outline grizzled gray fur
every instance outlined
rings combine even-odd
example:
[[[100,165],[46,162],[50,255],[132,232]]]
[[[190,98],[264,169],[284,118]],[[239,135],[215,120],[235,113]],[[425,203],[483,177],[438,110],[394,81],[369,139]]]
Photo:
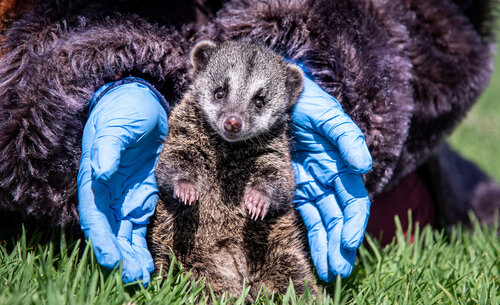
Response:
[[[288,136],[289,113],[302,91],[302,71],[265,48],[246,43],[226,42],[219,45],[205,41],[196,45],[191,54],[194,81],[181,103],[174,109],[169,121],[171,128],[157,166],[156,174],[161,196],[151,228],[151,249],[156,264],[167,266],[171,248],[186,270],[198,277],[204,276],[216,293],[225,291],[233,295],[240,295],[244,281],[252,286],[250,297],[254,298],[263,284],[271,291],[285,293],[291,278],[298,293],[303,293],[305,280],[311,285],[313,278],[307,249],[305,232],[298,215],[292,205],[294,179],[290,164]]]

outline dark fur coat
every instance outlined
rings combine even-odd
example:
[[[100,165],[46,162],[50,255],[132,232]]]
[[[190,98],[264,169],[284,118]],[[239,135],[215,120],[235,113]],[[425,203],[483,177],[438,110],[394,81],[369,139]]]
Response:
[[[364,132],[374,161],[372,171],[365,176],[366,186],[372,196],[391,189],[406,175],[431,159],[438,181],[430,181],[432,187],[453,189],[457,182],[450,182],[441,152],[452,153],[441,147],[443,139],[461,119],[487,85],[493,68],[492,0],[471,1],[413,0],[274,0],[264,1],[234,0],[223,3],[216,1],[188,1],[182,4],[172,1],[150,1],[143,5],[136,0],[95,1],[45,1],[10,25],[3,46],[4,55],[0,62],[0,209],[20,212],[33,219],[48,221],[53,225],[72,225],[78,222],[76,177],[79,161],[82,131],[88,114],[88,103],[94,91],[105,82],[120,74],[140,75],[158,85],[170,103],[176,103],[189,82],[187,53],[195,40],[207,38],[215,40],[239,39],[262,43],[286,57],[303,63],[317,82],[328,92],[338,98],[345,110]],[[460,209],[484,205],[486,198],[493,198],[493,205],[500,206],[500,188],[485,177],[466,184],[470,189],[468,199]],[[440,205],[454,210],[454,204],[443,195]],[[467,172],[458,175],[467,177]]]

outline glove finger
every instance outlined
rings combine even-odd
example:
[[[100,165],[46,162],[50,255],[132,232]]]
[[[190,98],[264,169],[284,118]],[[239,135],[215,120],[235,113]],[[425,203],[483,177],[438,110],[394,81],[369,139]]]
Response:
[[[149,271],[145,266],[142,266],[142,274],[143,272],[142,283],[144,287],[147,287],[149,284],[151,279],[151,275]]]
[[[331,277],[332,279],[339,275],[343,278],[348,277],[351,273],[354,265],[356,254],[356,250],[347,249],[343,247],[340,240],[343,226],[341,223],[339,225],[333,228],[333,230],[328,233],[328,257],[329,267],[332,272]]]
[[[125,241],[119,239],[118,242],[120,246],[120,251],[122,254],[122,279],[124,283],[129,283],[144,279],[143,269],[135,257],[134,252],[130,244]]]
[[[342,247],[341,242],[341,234],[344,223],[344,218],[343,213],[335,195],[331,193],[319,199],[316,203],[327,228],[328,240],[328,261],[330,273],[329,277],[331,281],[339,274],[342,278],[349,276],[352,271],[355,258],[355,251],[348,250]]]
[[[318,115],[315,121],[315,125],[318,132],[331,142],[334,146],[338,147],[342,157],[347,163],[351,169],[358,173],[362,174],[367,172],[371,169],[372,163],[372,158],[369,151],[363,134],[361,130],[343,110],[339,107],[330,107]],[[334,99],[336,104],[338,102]]]
[[[123,151],[137,143],[144,137],[153,133],[152,138],[156,141],[159,137],[163,138],[168,130],[168,123],[165,111],[152,92],[147,88],[139,86],[135,84],[128,84],[116,88],[104,96],[91,114],[95,127],[95,135],[92,146],[91,157],[91,164],[94,171],[95,178],[107,181],[110,177],[118,168]],[[151,154],[155,153],[157,149],[151,149]],[[161,141],[159,141],[154,145],[159,145]],[[142,159],[145,154],[141,154]]]
[[[95,134],[95,126],[89,119],[85,126],[82,141],[82,151],[79,171],[77,179],[78,187],[78,206],[81,228],[87,238],[92,243],[94,252],[97,259],[98,263],[108,269],[112,269],[117,266],[121,258],[115,234],[116,225],[116,220],[110,208],[110,202],[111,202],[109,189],[104,185],[92,180],[92,173],[90,153]]]
[[[135,100],[136,98],[133,93],[137,90],[128,89],[127,92],[124,85],[110,92],[103,97],[91,114],[91,118],[94,122],[95,130],[95,135],[93,139],[90,158],[93,171],[93,178],[104,182],[109,180],[112,175],[116,172],[119,166],[122,153],[136,137],[141,137],[133,130],[145,120],[135,108],[140,109],[140,100]],[[134,106],[134,100],[137,105]],[[129,96],[126,95],[129,91]]]
[[[308,232],[308,238],[312,259],[318,275],[320,279],[326,282],[331,280],[328,269],[327,245],[327,236],[326,231],[317,207],[311,202],[304,201],[296,205],[301,215]]]
[[[132,245],[138,254],[138,258],[142,265],[145,266],[149,273],[152,273],[154,270],[154,265],[152,257],[148,249],[146,240],[145,238],[147,229],[146,225],[134,225],[132,236]]]
[[[126,217],[127,221],[121,221],[127,224],[122,226],[127,228],[123,233],[119,231],[119,238],[126,240],[129,244],[135,258],[135,263],[141,268],[142,272],[141,278],[144,286],[148,285],[150,281],[150,274],[154,269],[154,265],[152,257],[148,250],[145,238],[146,232],[146,224],[154,211],[158,197],[156,185],[153,172],[146,181],[135,185],[127,194],[120,208],[122,217]],[[137,277],[133,278],[133,275],[129,275],[123,278],[132,278],[130,281],[139,279]],[[135,267],[134,272],[138,272]],[[124,271],[126,269],[124,263]],[[132,274],[131,270],[129,273]]]
[[[85,231],[85,236],[89,239],[92,245],[94,253],[99,264],[109,270],[111,270],[118,266],[121,259],[120,249],[117,241],[115,236],[107,232],[100,232],[96,230],[91,230],[86,232]]]
[[[341,208],[337,202],[335,195],[332,189],[332,192],[326,194],[317,199],[316,204],[326,228],[327,232],[330,232],[335,227],[343,222],[343,214]]]
[[[90,176],[90,171],[81,168],[79,176],[79,192],[78,190],[79,202],[78,209],[79,213],[81,228],[84,233],[86,238],[89,239],[92,244],[95,255],[99,264],[109,269],[113,269],[120,261],[121,257],[114,231],[116,222],[113,214],[109,207],[109,193],[104,185],[98,183],[92,182],[88,176]]]
[[[144,275],[143,268],[140,263],[132,246],[132,235],[133,225],[130,221],[126,220],[122,220],[119,225],[119,229],[117,235],[117,240],[119,245],[123,260],[122,261],[122,278],[124,283],[128,283],[138,281],[136,280],[144,279]]]
[[[113,269],[120,263],[121,256],[118,244],[115,236],[112,232],[112,230],[108,222],[108,218],[99,211],[93,210],[88,210],[84,213],[80,213],[80,216],[82,225],[82,229],[87,239],[89,239],[91,243],[97,260],[99,264],[108,269]]]
[[[343,208],[344,219],[344,223],[341,235],[341,239],[342,247],[348,250],[355,250],[361,245],[367,225],[370,212],[370,207],[371,203],[361,177],[354,173],[340,173],[334,180],[334,185],[338,199]]]
[[[122,153],[126,148],[127,143],[121,138],[115,135],[108,134],[106,135],[102,135],[97,139],[94,142],[91,149],[91,163],[93,179],[103,182],[109,181],[112,175],[118,170]],[[105,133],[112,133],[109,129]]]
[[[360,174],[368,172],[371,168],[372,164],[372,158],[369,151],[363,134],[357,125],[353,122],[351,118],[340,109],[333,108],[325,114],[325,118],[319,132],[330,141],[334,145],[338,147],[342,157],[347,163],[351,169]]]

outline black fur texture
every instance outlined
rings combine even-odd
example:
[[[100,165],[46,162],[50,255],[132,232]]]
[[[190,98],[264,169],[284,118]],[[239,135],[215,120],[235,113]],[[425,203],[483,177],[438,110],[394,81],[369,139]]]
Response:
[[[373,170],[365,176],[366,185],[372,197],[395,186],[401,178],[425,162],[464,115],[487,84],[493,68],[492,53],[493,47],[492,14],[496,1],[440,0],[337,0],[272,0],[264,1],[234,0],[226,2],[194,0],[188,5],[169,6],[169,3],[149,2],[143,7],[134,0],[105,1],[54,0],[41,2],[36,9],[13,23],[6,33],[7,39],[3,46],[4,56],[0,62],[0,209],[17,210],[30,217],[47,220],[54,225],[76,224],[78,217],[76,211],[76,176],[80,151],[80,138],[87,115],[87,104],[95,88],[120,74],[139,73],[162,84],[167,100],[175,103],[188,82],[186,52],[194,38],[219,40],[238,39],[262,43],[287,58],[303,63],[320,86],[340,100],[345,110],[365,133],[374,161]],[[185,15],[191,4],[196,13]],[[172,28],[157,26],[154,22],[159,22]],[[174,10],[162,15],[168,7]]]
[[[181,36],[172,31],[146,22],[137,16],[112,13],[97,5],[80,6],[71,8],[64,7],[52,10],[45,7],[24,17],[11,28],[5,47],[9,50],[0,61],[0,208],[21,211],[32,218],[47,221],[52,225],[64,226],[78,223],[76,178],[81,150],[81,136],[88,113],[88,103],[97,88],[117,75],[138,71],[171,85],[165,93],[169,101],[177,100],[184,88],[186,71],[184,53],[189,47]]]

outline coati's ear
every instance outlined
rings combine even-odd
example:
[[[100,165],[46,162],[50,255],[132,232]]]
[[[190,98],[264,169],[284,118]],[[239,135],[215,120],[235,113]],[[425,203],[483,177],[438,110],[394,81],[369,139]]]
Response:
[[[303,90],[303,73],[302,69],[297,66],[293,64],[288,63],[287,68],[286,87],[289,95],[290,101],[290,107],[294,105],[297,101],[299,97]]]
[[[198,72],[202,70],[207,66],[209,58],[217,46],[213,41],[207,40],[203,40],[205,41],[201,41],[195,45],[191,52],[191,62],[194,69],[194,73]]]

